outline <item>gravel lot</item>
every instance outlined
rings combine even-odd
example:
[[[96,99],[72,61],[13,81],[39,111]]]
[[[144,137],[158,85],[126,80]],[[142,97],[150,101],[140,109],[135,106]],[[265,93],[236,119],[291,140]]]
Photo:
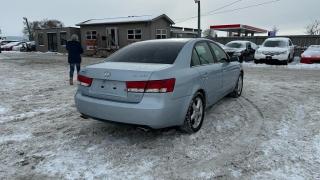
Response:
[[[301,66],[297,64],[286,67],[280,67],[261,65],[245,64],[245,89],[241,98],[235,99],[226,97],[213,107],[207,111],[203,128],[199,133],[191,135],[184,134],[174,129],[169,129],[146,131],[131,126],[110,124],[87,119],[81,119],[75,108],[73,97],[77,87],[68,85],[66,57],[62,55],[34,53],[1,53],[0,58],[0,172],[0,179],[145,179],[304,179],[320,179],[320,66]],[[101,61],[101,59],[85,58],[84,63],[89,64]]]

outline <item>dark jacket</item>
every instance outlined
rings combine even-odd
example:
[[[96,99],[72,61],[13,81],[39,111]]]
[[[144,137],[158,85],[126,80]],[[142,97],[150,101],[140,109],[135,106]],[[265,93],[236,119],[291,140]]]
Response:
[[[66,47],[66,48],[68,52],[68,63],[71,64],[77,63],[81,63],[81,54],[83,53],[83,49],[81,45],[78,41],[68,41]]]

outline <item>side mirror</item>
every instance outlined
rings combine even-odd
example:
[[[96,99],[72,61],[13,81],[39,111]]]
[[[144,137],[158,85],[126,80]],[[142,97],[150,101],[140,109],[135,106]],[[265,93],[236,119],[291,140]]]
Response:
[[[239,57],[237,56],[234,56],[230,57],[230,58],[228,62],[240,62]]]

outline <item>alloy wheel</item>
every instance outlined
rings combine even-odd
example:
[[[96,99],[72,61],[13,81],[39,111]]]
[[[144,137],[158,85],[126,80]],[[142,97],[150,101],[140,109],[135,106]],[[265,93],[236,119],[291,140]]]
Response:
[[[191,121],[192,128],[196,129],[200,126],[203,116],[204,111],[203,102],[201,98],[201,96],[200,98],[199,96],[195,98],[192,104],[192,108]]]

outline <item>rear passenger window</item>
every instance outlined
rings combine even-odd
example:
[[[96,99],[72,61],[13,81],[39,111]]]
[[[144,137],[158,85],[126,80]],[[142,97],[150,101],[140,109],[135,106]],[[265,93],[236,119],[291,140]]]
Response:
[[[200,65],[200,60],[198,55],[195,49],[193,49],[192,55],[191,66],[195,66]]]
[[[214,63],[214,58],[207,43],[205,42],[200,42],[202,43],[198,43],[195,47],[195,49],[199,57],[200,63],[203,64],[209,64]]]
[[[217,45],[213,43],[210,43],[210,45],[214,53],[218,60],[218,62],[225,62],[228,58],[228,57],[222,48],[221,48]]]

